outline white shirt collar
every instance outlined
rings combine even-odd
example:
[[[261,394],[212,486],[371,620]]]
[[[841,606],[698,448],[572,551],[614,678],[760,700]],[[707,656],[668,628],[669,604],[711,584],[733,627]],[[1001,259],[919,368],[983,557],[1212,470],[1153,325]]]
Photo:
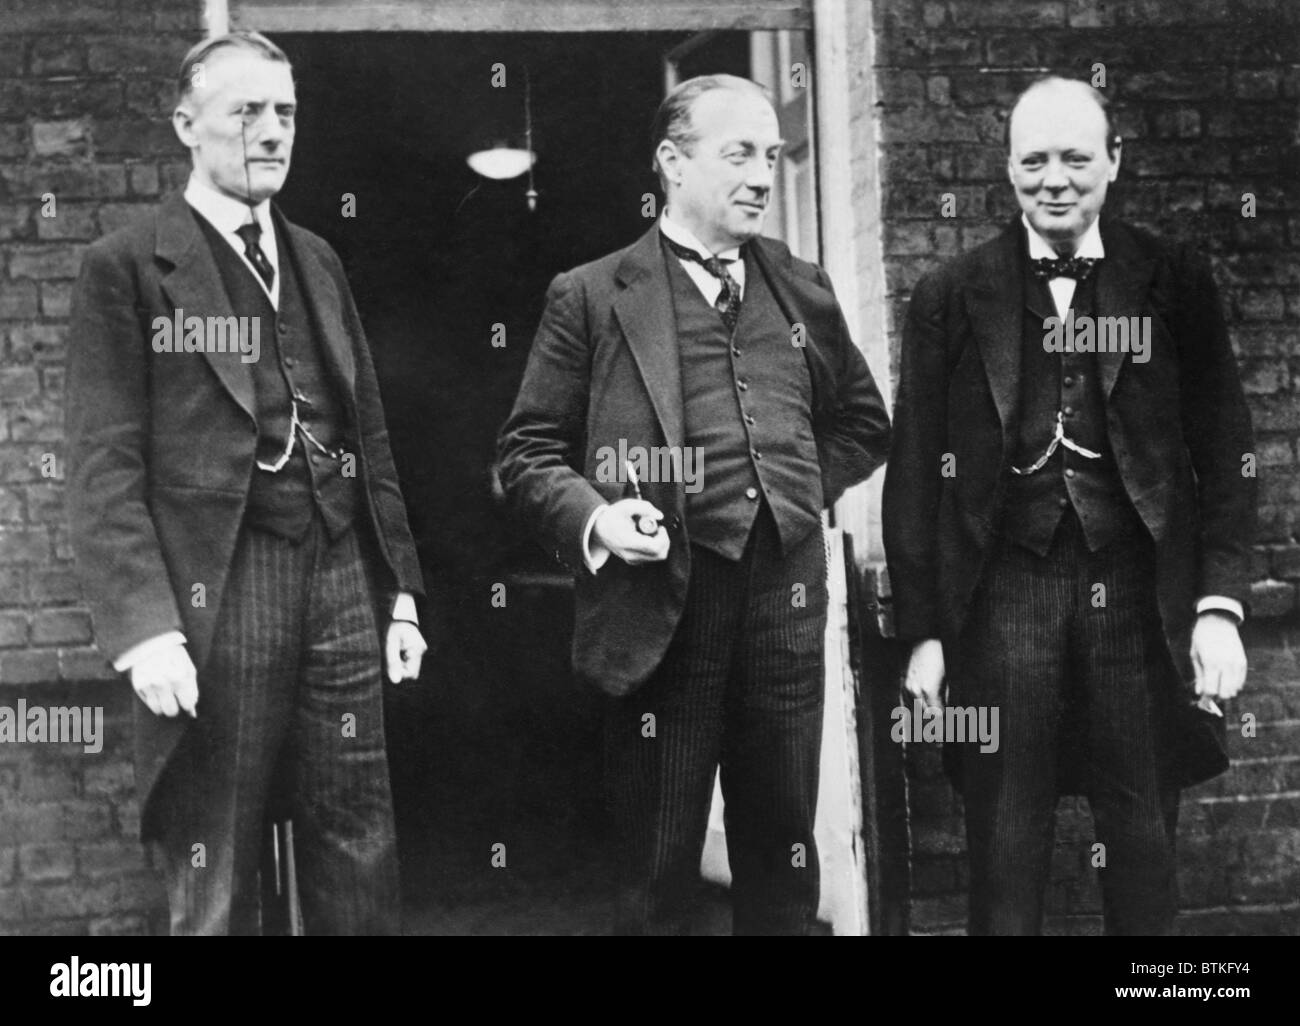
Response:
[[[740,247],[734,247],[714,254],[687,228],[670,218],[668,209],[665,208],[660,219],[660,229],[669,239],[681,245],[696,251],[706,258],[716,256],[723,260],[740,260]]]
[[[250,222],[248,204],[221,193],[201,181],[192,172],[184,193],[185,201],[221,232],[232,235],[243,225]],[[269,198],[257,204],[253,209],[257,221],[262,229],[262,246],[266,250],[268,235],[273,241],[274,235],[270,212],[270,202]]]
[[[1104,257],[1104,250],[1099,228],[1100,218],[1096,218],[1079,241],[1074,257],[1100,259]],[[1058,254],[1051,244],[1032,227],[1026,215],[1022,212],[1022,223],[1028,232],[1029,259],[1055,259]]]

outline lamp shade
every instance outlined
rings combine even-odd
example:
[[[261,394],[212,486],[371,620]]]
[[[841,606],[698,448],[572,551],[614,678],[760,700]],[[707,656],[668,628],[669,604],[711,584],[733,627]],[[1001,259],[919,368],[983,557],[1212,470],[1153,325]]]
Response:
[[[518,177],[528,171],[536,160],[536,154],[526,149],[513,148],[503,145],[498,145],[491,148],[477,151],[467,156],[467,162],[473,171],[486,178],[494,180],[508,180]]]

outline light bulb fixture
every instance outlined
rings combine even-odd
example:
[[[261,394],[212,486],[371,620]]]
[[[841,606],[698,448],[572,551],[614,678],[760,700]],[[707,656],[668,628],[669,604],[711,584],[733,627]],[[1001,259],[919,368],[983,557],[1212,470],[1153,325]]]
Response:
[[[528,70],[525,65],[525,128],[523,148],[512,147],[504,141],[499,141],[489,148],[471,153],[467,158],[467,162],[472,170],[483,177],[499,181],[509,180],[528,173],[528,185],[525,195],[530,213],[536,210],[538,193],[535,189],[532,170],[537,158],[532,143],[531,87]]]
[[[473,171],[486,178],[499,181],[516,178],[528,171],[537,158],[530,150],[509,147],[505,142],[499,142],[490,148],[478,151],[469,155],[466,160]]]

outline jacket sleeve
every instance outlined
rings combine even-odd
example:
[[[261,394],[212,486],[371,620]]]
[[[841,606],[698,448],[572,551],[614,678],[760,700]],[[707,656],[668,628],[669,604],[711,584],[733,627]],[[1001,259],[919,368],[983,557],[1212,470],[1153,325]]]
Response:
[[[591,370],[591,342],[583,290],[577,276],[567,272],[556,277],[548,289],[545,308],[535,336],[515,405],[498,438],[498,467],[502,488],[511,513],[569,568],[583,567],[582,541],[584,528],[591,513],[605,501],[579,470],[584,457]]]
[[[1250,414],[1243,391],[1209,262],[1184,250],[1175,258],[1179,261],[1175,335],[1179,348],[1180,413],[1182,428],[1196,477],[1199,520],[1197,596],[1223,595],[1248,605],[1250,552],[1256,529],[1257,463]]]
[[[127,255],[93,244],[85,253],[72,298],[66,390],[67,490],[71,545],[101,651],[112,661],[142,641],[182,627],[181,617],[146,496],[149,414],[147,337],[137,311],[140,304]]]
[[[890,448],[891,428],[886,406],[862,353],[853,342],[842,312],[837,305],[838,343],[834,354],[836,390],[833,412],[828,427],[818,430],[819,459],[822,469],[824,504],[829,507],[850,487],[866,479],[885,462]],[[833,294],[832,284],[825,272],[819,269],[820,284]]]
[[[901,363],[894,415],[894,439],[883,489],[883,536],[895,609],[897,637],[911,642],[940,636],[940,621],[937,597],[938,553],[938,517],[942,487],[941,462],[948,431],[946,421],[948,386],[943,292],[936,278],[928,275],[917,284],[908,307],[901,350]]]
[[[423,579],[393,459],[376,376],[366,336],[340,261],[332,249],[326,246],[342,300],[347,336],[353,341],[356,361],[356,401],[364,468],[374,504],[380,543],[384,550],[395,578],[393,584],[395,591],[424,596]],[[388,595],[390,609],[393,596]]]

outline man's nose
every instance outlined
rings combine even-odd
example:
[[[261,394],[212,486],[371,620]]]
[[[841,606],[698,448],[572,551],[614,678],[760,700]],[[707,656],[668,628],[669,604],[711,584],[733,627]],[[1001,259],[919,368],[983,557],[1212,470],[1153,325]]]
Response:
[[[1070,185],[1063,162],[1056,160],[1049,160],[1044,171],[1043,187],[1053,191],[1062,191]]]
[[[246,130],[250,141],[255,141],[269,149],[273,149],[283,141],[287,133],[287,129],[282,123],[278,113],[272,107],[264,110],[248,125]]]
[[[746,185],[753,191],[765,194],[773,188],[775,173],[774,167],[765,160],[758,160],[750,164],[749,172],[746,177]]]

